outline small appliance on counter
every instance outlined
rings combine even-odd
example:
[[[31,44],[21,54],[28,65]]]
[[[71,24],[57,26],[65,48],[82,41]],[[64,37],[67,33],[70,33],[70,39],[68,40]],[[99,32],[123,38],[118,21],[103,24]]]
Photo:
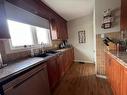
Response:
[[[67,41],[68,40],[63,40],[62,43],[59,44],[59,49],[61,49],[71,47],[70,43],[69,45]]]

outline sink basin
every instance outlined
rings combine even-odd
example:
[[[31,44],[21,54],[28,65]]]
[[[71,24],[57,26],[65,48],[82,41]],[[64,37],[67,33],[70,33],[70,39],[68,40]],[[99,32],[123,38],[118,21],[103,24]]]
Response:
[[[57,52],[58,51],[49,50],[51,51],[47,51],[46,53],[51,54],[56,54]]]
[[[34,57],[45,57],[50,56],[46,53],[42,53],[44,54],[39,54]]]

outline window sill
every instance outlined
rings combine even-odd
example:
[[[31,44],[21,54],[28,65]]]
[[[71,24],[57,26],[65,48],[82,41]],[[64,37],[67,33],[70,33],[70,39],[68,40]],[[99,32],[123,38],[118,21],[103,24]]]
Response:
[[[6,54],[19,53],[17,52],[30,51],[32,47],[32,49],[39,49],[43,47],[40,45],[34,45],[26,47],[21,46],[23,47],[11,47],[10,42],[9,40],[4,40],[5,52]],[[44,48],[48,48],[52,47],[52,44],[48,45]]]

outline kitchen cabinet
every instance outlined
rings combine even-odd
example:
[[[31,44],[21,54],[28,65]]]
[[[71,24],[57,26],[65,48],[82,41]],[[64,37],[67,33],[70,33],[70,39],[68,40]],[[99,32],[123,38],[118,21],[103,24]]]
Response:
[[[67,22],[64,20],[58,17],[59,18],[51,19],[51,28],[52,40],[57,40],[58,39],[63,40],[67,40],[68,38],[67,26]]]
[[[46,63],[43,63],[43,64],[35,68],[21,76],[16,79],[15,79],[12,81],[4,85],[3,86],[4,91],[4,95],[50,95],[50,93],[48,81],[48,77],[47,72]]]
[[[54,57],[50,59],[49,58],[47,66],[48,74],[49,79],[50,89],[53,90],[56,85],[56,84],[58,81],[59,76],[58,73],[58,68],[57,61],[57,57]]]
[[[43,18],[49,19],[49,16],[50,14],[48,10],[48,7],[45,5],[39,0],[16,0],[18,1],[14,0],[5,0],[12,4],[25,10],[30,12]]]
[[[127,28],[127,0],[121,0],[121,30],[126,30]]]
[[[61,54],[59,55],[57,59],[58,60],[57,64],[58,62],[59,72],[60,76],[62,77],[63,76],[66,71],[67,73],[67,71],[74,62],[73,63],[74,59],[74,50],[75,49],[71,48],[65,51]]]
[[[30,12],[43,18],[44,18],[48,19],[51,25],[50,24],[51,28],[52,40],[56,40],[61,39],[59,40],[64,40],[68,38],[67,29],[67,25],[66,20],[65,20],[54,11],[46,5],[40,0],[6,0],[7,1],[14,5],[23,9]],[[5,39],[6,37],[6,39],[10,38],[10,36],[8,30],[6,19],[7,19],[6,14],[5,7],[3,6],[5,6],[4,2],[5,0],[0,0],[0,15],[1,13],[0,18],[0,40],[1,38]]]
[[[105,60],[106,64],[105,62],[106,68],[106,73],[108,80],[108,81],[110,84],[113,91],[114,95],[124,95],[122,94],[123,86],[123,82],[122,84],[123,80],[123,70],[124,70],[122,65],[115,59],[110,55],[106,53],[105,56]]]
[[[73,63],[74,59],[74,57],[73,50],[74,52],[73,48],[72,48],[68,49],[68,50],[64,52],[64,58],[65,62],[64,60],[65,65],[64,69],[65,67],[65,72],[68,70]]]
[[[59,54],[57,58],[58,70],[59,76],[59,80],[63,77],[65,72],[64,67],[65,67],[64,60],[64,54],[62,53],[60,54]]]
[[[113,74],[113,65],[111,61],[111,58],[106,52],[105,56],[105,60],[106,64],[105,62],[106,67],[105,65],[106,69],[106,75],[108,76],[107,79],[108,77],[108,82],[111,83]]]
[[[113,67],[112,72],[113,75],[112,76],[112,81],[111,81],[114,94],[115,95],[123,95],[121,94],[122,88],[122,75],[123,71],[122,73],[122,67],[119,62],[118,62],[114,59],[112,59],[112,65],[113,63],[112,69]]]
[[[59,34],[57,30],[57,23],[55,19],[51,19],[50,22],[51,34],[52,40],[55,40],[60,39]]]
[[[57,19],[57,30],[59,34],[59,39],[64,40],[68,39],[67,25],[67,22],[65,20],[61,19]]]
[[[9,39],[10,37],[8,30],[6,18],[6,16],[4,4],[4,0],[0,0],[0,39]]]
[[[50,24],[51,32],[52,40],[58,40],[58,39],[62,40],[66,40],[68,38],[67,27],[67,21],[60,16],[50,8],[46,5],[40,0],[16,0],[18,1],[14,0],[6,0],[9,2],[25,10],[30,12],[43,18],[45,18],[49,20]]]
[[[52,92],[56,86],[56,84],[60,81],[61,77],[62,79],[64,75],[73,63],[74,58],[73,55],[74,57],[73,52],[73,48],[68,48],[68,49],[64,51],[58,55],[48,60],[47,67],[49,80],[50,88]]]
[[[122,85],[122,95],[127,95],[127,68],[124,68],[123,76]]]

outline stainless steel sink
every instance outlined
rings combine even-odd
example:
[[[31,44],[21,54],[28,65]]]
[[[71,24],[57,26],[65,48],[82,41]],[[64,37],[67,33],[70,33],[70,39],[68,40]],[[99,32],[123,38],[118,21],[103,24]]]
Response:
[[[48,54],[54,54],[58,53],[58,52],[54,50],[51,50],[46,52]]]
[[[35,55],[35,57],[45,57],[50,56],[46,53],[41,54]]]

